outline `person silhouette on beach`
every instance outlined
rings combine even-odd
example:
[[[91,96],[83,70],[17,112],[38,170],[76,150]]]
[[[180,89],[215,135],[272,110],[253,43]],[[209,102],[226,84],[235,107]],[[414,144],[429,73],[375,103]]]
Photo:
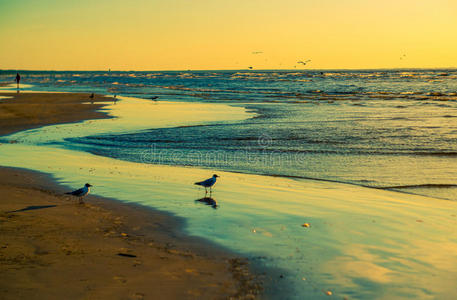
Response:
[[[21,77],[20,76],[18,72],[15,79],[17,83],[17,89],[19,89],[19,85]]]

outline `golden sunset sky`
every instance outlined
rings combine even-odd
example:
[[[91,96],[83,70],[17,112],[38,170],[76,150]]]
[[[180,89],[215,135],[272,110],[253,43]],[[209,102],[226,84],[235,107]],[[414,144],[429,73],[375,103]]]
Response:
[[[296,61],[311,59],[306,68],[312,69],[329,68],[432,68],[457,66],[457,0],[385,0],[381,1],[363,0],[159,0],[0,0],[0,69],[73,70],[139,70],[244,69],[251,65],[256,69],[283,69],[304,68]],[[256,50],[264,53],[253,54]]]

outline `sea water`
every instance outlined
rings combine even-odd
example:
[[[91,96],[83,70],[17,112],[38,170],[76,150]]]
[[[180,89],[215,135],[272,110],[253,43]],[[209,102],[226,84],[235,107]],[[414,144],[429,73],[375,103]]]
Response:
[[[195,166],[240,172],[327,180],[428,195],[450,200],[457,200],[457,77],[457,69],[443,70],[351,70],[235,71],[131,72],[45,72],[29,71],[23,73],[24,82],[34,84],[33,90],[95,92],[145,98],[158,97],[157,101],[172,101],[222,103],[243,108],[255,113],[255,117],[230,123],[192,124],[192,126],[172,126],[119,134],[87,135],[65,139],[65,146],[119,159],[144,163]],[[0,71],[0,82],[14,77],[16,72]],[[144,152],[151,153],[145,158]]]

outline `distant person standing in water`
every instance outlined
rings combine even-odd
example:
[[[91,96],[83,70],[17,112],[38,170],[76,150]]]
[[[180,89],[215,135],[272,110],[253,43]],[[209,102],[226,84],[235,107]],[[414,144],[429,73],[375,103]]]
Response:
[[[20,77],[19,73],[17,73],[16,77],[15,81],[16,79],[17,85],[17,89],[19,89],[19,85],[21,77]]]

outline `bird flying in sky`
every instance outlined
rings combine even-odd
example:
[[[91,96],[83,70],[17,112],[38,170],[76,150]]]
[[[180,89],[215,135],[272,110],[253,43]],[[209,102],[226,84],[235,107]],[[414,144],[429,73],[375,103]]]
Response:
[[[311,60],[309,59],[305,61],[298,61],[297,63],[305,65],[309,62],[311,62]]]

